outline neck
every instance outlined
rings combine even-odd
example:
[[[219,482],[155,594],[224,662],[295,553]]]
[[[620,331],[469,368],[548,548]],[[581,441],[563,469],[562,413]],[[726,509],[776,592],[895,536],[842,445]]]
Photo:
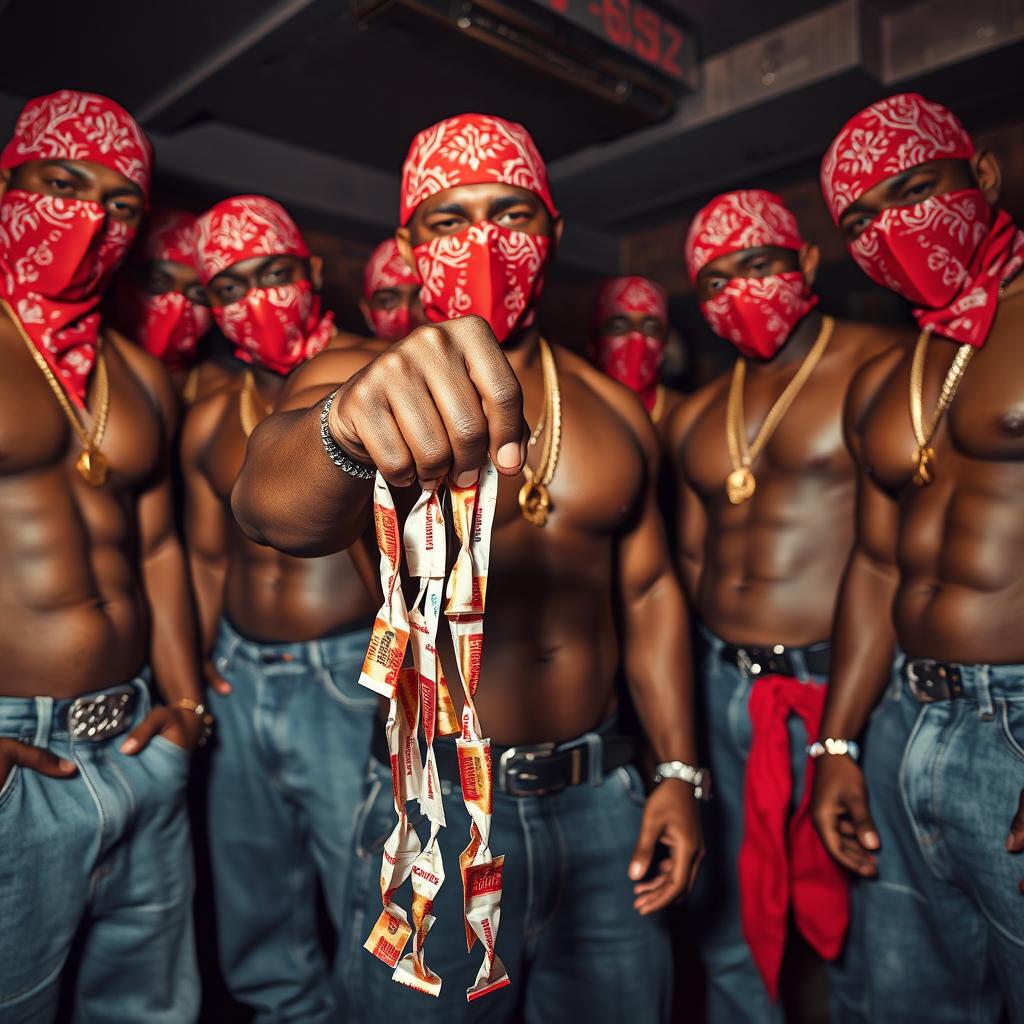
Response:
[[[255,363],[250,365],[250,369],[253,375],[254,382],[261,395],[269,401],[275,401],[279,397],[288,379]]]
[[[780,368],[784,368],[803,360],[813,346],[821,330],[823,315],[819,307],[814,307],[795,327],[789,337],[771,360],[748,360],[748,372],[761,373],[771,373]]]
[[[539,353],[540,329],[534,325],[510,337],[502,346],[502,350],[516,374],[521,377],[523,372],[529,369],[538,361]]]

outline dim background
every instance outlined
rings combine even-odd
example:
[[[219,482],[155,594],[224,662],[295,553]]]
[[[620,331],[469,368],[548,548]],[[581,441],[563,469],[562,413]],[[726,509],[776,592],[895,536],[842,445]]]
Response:
[[[660,281],[669,291],[671,321],[688,354],[674,382],[689,388],[727,367],[731,351],[703,325],[683,266],[683,240],[693,212],[720,190],[757,186],[777,191],[824,254],[818,285],[826,309],[841,316],[891,322],[909,318],[901,301],[871,284],[850,261],[821,200],[816,175],[822,152],[842,123],[864,105],[891,92],[917,90],[954,108],[980,145],[992,149],[1002,162],[1004,206],[1020,220],[1024,206],[1024,0],[837,0],[646,0],[149,0],[145,2],[0,0],[0,32],[7,44],[0,72],[0,120],[8,133],[25,98],[65,87],[104,92],[138,116],[156,145],[155,203],[199,211],[227,195],[251,192],[270,194],[288,207],[325,263],[325,298],[343,328],[363,329],[356,305],[367,254],[395,228],[401,162],[414,132],[447,115],[476,110],[524,122],[549,163],[554,194],[566,220],[565,237],[543,299],[540,321],[550,339],[584,350],[596,286],[606,276],[635,272]],[[200,893],[200,940],[208,989],[204,1021],[245,1020],[224,998],[217,981],[207,897]],[[799,951],[788,975],[788,1000],[803,1007],[793,1020],[823,1020],[819,975],[800,961]],[[676,1019],[700,1021],[700,985],[689,948],[680,940]]]

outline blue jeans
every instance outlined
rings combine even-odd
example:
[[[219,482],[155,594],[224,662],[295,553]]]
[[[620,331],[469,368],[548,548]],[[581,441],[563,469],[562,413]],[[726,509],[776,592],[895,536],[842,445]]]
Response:
[[[742,933],[737,862],[743,838],[744,807],[743,792],[746,764],[754,734],[747,706],[755,679],[721,658],[723,642],[702,627],[708,650],[700,673],[709,764],[712,774],[713,800],[704,807],[703,825],[707,852],[691,903],[699,931],[698,940],[708,980],[708,1021],[712,1024],[780,1024],[784,1019],[782,1007],[771,1000]],[[857,962],[860,947],[851,937],[840,959],[828,965],[832,1024],[850,1024],[865,1020],[863,978]],[[793,791],[791,810],[795,810],[802,794],[808,740],[802,722],[794,715],[789,720]],[[806,671],[799,650],[789,652],[802,670],[797,677],[816,684],[825,680]],[[851,930],[858,928],[856,891],[851,905]]]
[[[433,907],[437,920],[425,942],[426,963],[444,979],[437,1000],[391,981],[392,971],[361,947],[381,909],[379,878],[382,846],[395,825],[390,770],[375,760],[370,761],[368,794],[360,815],[348,946],[341,951],[350,1011],[340,1019],[366,1024],[392,1024],[397,1020],[414,1020],[421,1024],[523,1021],[527,1024],[559,1024],[574,1019],[591,1024],[665,1024],[671,1001],[670,949],[665,923],[661,916],[640,917],[632,907],[632,884],[627,877],[627,864],[638,836],[645,795],[635,768],[617,768],[598,785],[581,784],[544,797],[516,798],[495,791],[491,839],[491,852],[505,855],[504,882],[497,950],[509,973],[511,985],[467,1004],[466,997],[483,957],[479,943],[467,954],[458,856],[468,841],[469,821],[459,787],[442,778],[443,805],[448,826],[440,832],[446,877]],[[413,802],[408,806],[423,839],[429,833]],[[397,895],[401,906],[409,907],[409,883]]]
[[[1024,897],[1017,888],[1024,875],[1024,859],[1006,852],[1006,839],[1024,781],[1024,666],[962,666],[964,698],[927,704],[916,702],[900,675],[905,656],[898,654],[889,688],[872,717],[865,740],[864,768],[871,809],[881,839],[877,880],[864,885],[867,979],[872,1019],[894,1024],[921,1021],[923,1007],[933,1024],[987,1024],[999,1021],[1004,1005],[1012,1021],[1024,1021]]]
[[[15,766],[0,789],[0,1024],[44,1024],[55,1019],[65,965],[78,967],[72,1001],[73,1020],[109,1024],[190,1024],[198,1014],[199,990],[192,921],[193,867],[185,798],[190,755],[159,735],[135,756],[119,753],[125,734],[94,742],[71,739],[66,718],[72,701],[38,698],[0,698],[0,736],[22,740],[75,762],[77,774],[58,780]],[[136,692],[132,721],[136,725],[151,708],[147,683],[139,678],[131,683]]]
[[[348,923],[344,910],[352,863],[353,827],[361,795],[377,698],[356,683],[369,640],[369,628],[302,644],[263,644],[247,641],[223,621],[214,655],[215,667],[232,686],[230,695],[209,697],[217,720],[217,741],[212,757],[209,787],[209,835],[222,972],[233,995],[253,1008],[258,1021],[334,1022],[336,1000],[318,933],[316,903],[318,876],[334,928],[343,942]]]

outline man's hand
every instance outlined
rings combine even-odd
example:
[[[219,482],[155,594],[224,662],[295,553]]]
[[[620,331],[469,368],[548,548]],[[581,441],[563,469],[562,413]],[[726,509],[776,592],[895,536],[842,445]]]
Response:
[[[120,747],[121,752],[127,755],[134,755],[143,750],[155,735],[161,735],[190,754],[194,752],[202,735],[204,726],[199,716],[192,711],[181,708],[171,708],[160,706],[152,709],[141,722],[131,732]]]
[[[818,759],[816,767],[811,812],[816,827],[829,853],[840,863],[851,871],[864,877],[871,877],[877,874],[877,867],[873,853],[881,847],[875,824],[870,816],[866,787],[861,769],[851,757],[843,755],[824,755]]]
[[[76,774],[77,768],[73,762],[57,757],[49,751],[11,738],[0,738],[0,788],[5,783],[12,768],[17,765],[24,767],[53,778],[66,778]]]
[[[705,853],[699,822],[698,805],[690,785],[680,780],[671,779],[660,782],[651,793],[646,804],[638,840],[629,865],[629,876],[634,882],[634,908],[643,916],[662,909],[675,900],[688,894],[695,879],[697,870]],[[652,878],[642,881],[650,869],[658,842],[669,849],[670,856],[659,863]]]
[[[204,679],[208,687],[215,691],[219,695],[226,696],[232,692],[232,688],[229,682],[223,678],[211,662],[207,660],[203,662],[203,673]]]
[[[529,430],[524,421],[520,383],[484,319],[473,315],[455,320],[419,328],[352,376],[333,403],[328,426],[337,443],[356,459],[374,464],[390,484],[407,487],[417,481],[431,489],[449,476],[462,485],[470,484],[489,455],[500,473],[516,476],[524,463]]]
[[[1024,789],[1022,789],[1019,799],[1017,810],[1011,823],[1007,843],[1007,850],[1012,853],[1020,853],[1024,848]],[[1018,884],[1019,891],[1024,894],[1024,878]]]

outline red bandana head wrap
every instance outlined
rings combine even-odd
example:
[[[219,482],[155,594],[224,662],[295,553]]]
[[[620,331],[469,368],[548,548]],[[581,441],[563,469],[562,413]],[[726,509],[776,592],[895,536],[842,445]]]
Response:
[[[406,264],[399,251],[395,238],[389,238],[379,244],[372,254],[364,269],[364,299],[370,303],[376,291],[420,285],[420,279]],[[413,326],[411,311],[405,304],[388,309],[376,309],[371,306],[369,314],[376,336],[388,339],[400,339],[409,334]]]
[[[195,360],[198,342],[212,322],[211,311],[205,306],[194,303],[179,290],[153,294],[125,275],[121,275],[116,285],[113,312],[118,327],[126,336],[162,361],[171,372],[187,369]],[[131,261],[144,267],[150,263],[168,261],[199,270],[195,249],[197,217],[184,211],[164,210],[151,215],[132,251]]]
[[[992,210],[980,189],[972,188],[934,195],[920,203],[883,209],[849,247],[853,258],[872,279],[915,303],[914,313],[921,327],[978,347],[985,343],[995,315],[1000,285],[1024,267],[1024,237],[1006,212]],[[851,204],[884,180],[928,162],[945,159],[967,160],[976,152],[972,140],[951,110],[913,93],[892,96],[863,109],[845,125],[827,151],[821,167],[821,183],[825,199],[836,224]]]
[[[638,275],[608,279],[602,284],[597,296],[593,321],[593,344],[596,362],[603,371],[638,394],[650,412],[654,407],[657,395],[656,387],[665,344],[664,338],[634,329],[623,335],[608,336],[601,333],[601,325],[614,316],[639,314],[667,326],[667,300],[665,290],[654,282]]]
[[[769,359],[783,346],[796,324],[819,302],[799,270],[763,277],[733,278],[711,299],[701,304],[702,312],[714,332],[732,343],[747,357]],[[697,214],[687,235],[685,253],[689,276],[694,283],[701,268],[722,256],[754,248],[773,247],[799,251],[804,243],[795,218],[777,195],[756,189],[726,193],[715,198]]]
[[[533,322],[535,304],[543,288],[543,272],[550,249],[550,237],[508,229],[485,220],[457,234],[437,238],[414,249],[422,282],[421,298],[426,316],[434,322],[472,313],[485,317],[500,342]],[[403,166],[400,221],[405,226],[421,202],[447,189],[463,185],[501,183],[529,190],[543,201],[553,219],[559,216],[549,189],[546,167],[528,132],[522,126],[494,116],[467,113],[440,122],[416,135]]]
[[[116,267],[121,263],[136,232],[123,222],[110,220],[105,208],[98,202],[53,197],[9,187],[0,200],[0,293],[10,303],[29,336],[75,404],[84,407],[89,375],[95,361],[100,315],[97,307]],[[122,107],[107,98],[93,94],[64,90],[29,101],[18,118],[14,135],[0,154],[0,167],[11,169],[33,160],[58,160],[91,162],[115,170],[148,194],[151,166],[151,146],[137,123]]]
[[[314,292],[310,281],[304,280],[281,287],[252,289],[241,299],[226,306],[214,308],[213,315],[222,332],[236,345],[235,356],[246,362],[255,362],[280,374],[287,374],[297,365],[321,351],[334,333],[333,314],[320,312],[320,298]],[[204,284],[229,267],[251,258],[287,255],[308,260],[310,252],[295,223],[280,204],[264,196],[248,195],[222,200],[199,218],[197,243],[200,277]]]

